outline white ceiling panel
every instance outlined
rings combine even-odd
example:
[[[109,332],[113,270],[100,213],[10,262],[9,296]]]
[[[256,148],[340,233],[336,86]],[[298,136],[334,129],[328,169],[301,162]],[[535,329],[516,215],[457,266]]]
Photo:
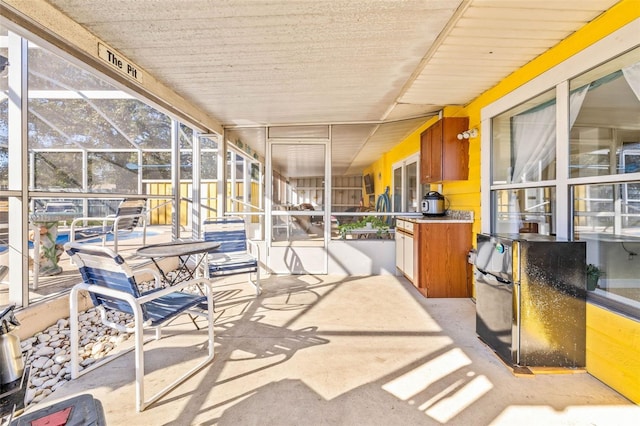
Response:
[[[333,129],[335,166],[347,173],[357,173],[380,157],[445,105],[464,105],[522,66],[550,48],[615,4],[615,0],[566,0],[562,1],[498,0],[340,0],[315,1],[295,0],[181,0],[45,0],[58,9],[211,117],[227,126],[309,124],[336,124]],[[254,131],[246,131],[243,138],[255,135],[263,140],[245,140],[245,144],[263,149],[264,135]]]
[[[438,104],[466,104],[513,72],[555,45],[617,2],[593,0],[581,1],[518,1],[472,0],[432,53],[419,75],[400,98],[402,102],[412,103],[423,102]]]

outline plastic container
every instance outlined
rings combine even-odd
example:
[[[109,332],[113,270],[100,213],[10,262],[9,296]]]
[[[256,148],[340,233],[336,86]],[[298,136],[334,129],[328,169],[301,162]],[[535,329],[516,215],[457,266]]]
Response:
[[[7,307],[0,315],[0,384],[7,384],[16,381],[22,377],[24,370],[24,364],[19,337],[11,333],[19,324],[13,313],[14,306]]]

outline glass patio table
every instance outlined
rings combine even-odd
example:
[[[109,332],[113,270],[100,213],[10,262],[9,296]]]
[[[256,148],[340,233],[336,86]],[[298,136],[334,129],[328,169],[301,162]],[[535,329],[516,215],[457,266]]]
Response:
[[[193,279],[195,273],[201,265],[207,266],[208,253],[220,247],[221,243],[213,241],[191,240],[179,240],[171,242],[149,245],[140,248],[135,252],[138,256],[150,258],[160,273],[164,282],[170,286],[183,281]],[[160,259],[170,257],[179,257],[179,264],[173,279],[169,279],[158,263]],[[191,269],[187,266],[190,256],[196,256],[195,266]]]

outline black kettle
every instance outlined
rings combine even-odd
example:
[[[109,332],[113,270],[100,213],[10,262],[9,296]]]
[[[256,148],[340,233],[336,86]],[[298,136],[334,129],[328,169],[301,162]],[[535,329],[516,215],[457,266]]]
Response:
[[[421,208],[423,216],[442,216],[446,214],[445,203],[445,197],[441,194],[436,191],[429,191],[423,198],[421,204]]]

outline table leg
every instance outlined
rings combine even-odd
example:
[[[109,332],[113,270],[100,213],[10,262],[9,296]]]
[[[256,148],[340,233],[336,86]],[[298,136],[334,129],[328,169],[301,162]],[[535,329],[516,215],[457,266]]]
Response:
[[[40,250],[41,250],[39,274],[43,276],[51,276],[59,274],[62,272],[62,268],[58,265],[59,251],[56,242],[58,231],[58,226],[57,222],[49,222],[41,224],[41,229],[46,229],[45,233],[41,235],[40,242]]]
[[[185,258],[179,255],[179,266],[176,272],[176,275],[172,283],[173,285],[177,282],[185,281],[193,279],[194,277],[193,271],[189,270],[187,263],[190,257],[188,254]],[[191,320],[197,330],[201,330],[195,319],[195,317],[189,314]],[[201,294],[205,294],[198,284],[197,287]],[[187,277],[180,279],[182,274],[183,274]]]
[[[166,276],[164,271],[156,261],[155,258],[152,257],[151,259],[154,264],[158,270],[161,275],[162,280],[165,284],[170,285],[169,281],[167,276]]]
[[[171,281],[154,258],[151,259],[161,275],[163,282],[169,287],[183,281],[189,280],[194,278],[194,273],[188,268],[187,264],[189,256],[184,257],[178,255],[179,263],[178,267],[175,271],[175,276]]]

